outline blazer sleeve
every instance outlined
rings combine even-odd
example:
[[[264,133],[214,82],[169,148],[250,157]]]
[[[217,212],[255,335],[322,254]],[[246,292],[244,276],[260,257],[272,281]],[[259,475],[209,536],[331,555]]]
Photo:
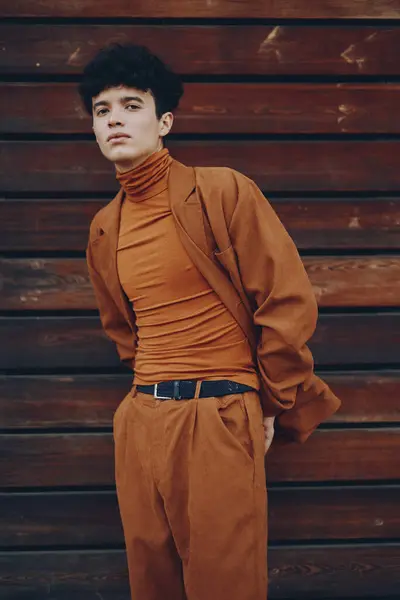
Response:
[[[95,296],[103,329],[106,334],[116,345],[118,354],[122,363],[133,369],[136,347],[136,336],[132,330],[126,319],[117,306],[104,281],[97,271],[94,265],[90,244],[89,242],[86,252],[86,258],[89,275],[94,291]]]
[[[307,343],[315,331],[318,315],[317,302],[310,282],[294,243],[271,206],[253,181],[241,176],[237,181],[237,202],[230,222],[229,233],[236,255],[243,285],[254,311],[254,323],[259,329],[259,340],[257,350],[257,359],[260,376],[260,398],[265,416],[276,416],[275,425],[277,439],[304,442],[319,424],[337,411],[341,403],[325,382],[315,375],[313,357]]]

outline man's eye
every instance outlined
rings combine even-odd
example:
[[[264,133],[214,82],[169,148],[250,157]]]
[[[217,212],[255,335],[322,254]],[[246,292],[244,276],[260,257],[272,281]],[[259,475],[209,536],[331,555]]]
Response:
[[[127,107],[128,109],[132,109],[134,110],[139,108],[139,106],[134,104],[128,104]]]
[[[101,116],[105,114],[107,111],[108,110],[104,108],[99,110],[98,110],[96,114],[97,116]]]

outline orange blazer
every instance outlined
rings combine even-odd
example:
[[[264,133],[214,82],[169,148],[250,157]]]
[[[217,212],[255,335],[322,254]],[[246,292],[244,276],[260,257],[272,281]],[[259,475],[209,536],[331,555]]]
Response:
[[[333,414],[340,407],[340,401],[323,381],[315,375],[313,357],[306,343],[314,332],[318,316],[317,303],[308,277],[294,243],[269,203],[253,181],[229,168],[187,167],[174,160],[171,166],[168,185],[171,208],[180,240],[193,262],[235,318],[250,342],[260,378],[260,399],[265,416],[276,416],[276,428],[281,438],[303,442],[321,422]],[[122,188],[114,199],[97,213],[92,221],[86,254],[89,273],[94,290],[103,328],[108,337],[115,342],[121,360],[133,369],[137,336],[134,311],[119,282],[116,263],[120,214],[124,193]]]

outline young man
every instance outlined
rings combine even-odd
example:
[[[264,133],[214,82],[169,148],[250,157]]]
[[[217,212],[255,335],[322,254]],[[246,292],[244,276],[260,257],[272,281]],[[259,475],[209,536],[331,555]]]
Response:
[[[121,188],[116,197],[93,218],[87,252],[87,262],[105,332],[116,344],[121,360],[134,370],[133,386],[116,411],[114,419],[116,482],[127,552],[132,599],[145,600],[265,600],[267,587],[266,564],[267,531],[264,456],[272,440],[274,417],[277,441],[305,441],[318,424],[337,410],[341,402],[313,372],[313,358],[306,344],[315,329],[318,310],[313,292],[295,246],[264,196],[250,179],[228,168],[191,168],[176,162],[162,144],[173,123],[173,115],[183,91],[179,78],[146,49],[132,45],[114,45],[101,51],[86,68],[79,91],[87,110],[93,117],[93,129],[102,154],[114,163]]]

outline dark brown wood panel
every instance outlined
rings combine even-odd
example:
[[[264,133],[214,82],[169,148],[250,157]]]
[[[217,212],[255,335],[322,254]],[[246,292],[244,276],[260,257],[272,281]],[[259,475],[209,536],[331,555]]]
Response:
[[[276,191],[367,191],[376,190],[392,192],[400,189],[400,171],[398,167],[398,157],[400,153],[400,141],[384,141],[183,141],[170,140],[169,146],[175,158],[187,164],[202,166],[227,166],[243,172],[269,193]],[[0,143],[0,162],[3,172],[1,184],[3,193],[28,192],[99,193],[115,193],[117,186],[113,165],[102,156],[94,141],[46,142],[4,142]],[[15,177],[15,164],[24,174],[23,178]]]
[[[399,479],[398,457],[400,452],[400,430],[395,428],[375,429],[368,429],[322,430],[315,432],[305,444],[296,446],[290,444],[282,446],[272,446],[267,456],[266,464],[267,482],[334,481],[352,481],[394,479]]]
[[[0,336],[2,351],[0,348],[0,369],[15,369],[19,370],[42,369],[50,370],[55,369],[109,368],[114,369],[120,365],[119,359],[113,343],[106,338],[97,317],[43,317],[16,318],[4,317],[0,318]]]
[[[115,368],[120,364],[113,343],[106,338],[97,317],[7,317],[0,317],[0,369],[26,370],[35,369],[44,369]],[[317,366],[330,366],[367,364],[396,365],[399,360],[398,351],[400,335],[400,313],[390,313],[371,314],[344,314],[320,315],[317,328],[310,344]]]
[[[53,600],[101,600],[129,600],[130,596],[125,552],[120,550],[63,551],[59,552],[53,550],[42,552],[0,552],[0,600],[44,600],[46,597]]]
[[[399,349],[400,332],[397,328],[398,313],[376,313],[374,314],[344,314],[320,315],[317,328],[310,345],[315,357],[317,365],[325,365],[338,366],[348,360],[350,364],[369,364],[377,363],[388,367],[396,363],[399,358],[398,347]]]
[[[395,198],[376,198],[363,200],[346,198],[340,199],[318,198],[312,199],[303,198],[291,200],[287,199],[271,200],[272,204],[300,250],[332,248],[330,249],[346,249],[400,248],[400,205]]]
[[[400,538],[400,515],[398,509],[400,501],[400,486],[361,487],[297,488],[273,488],[269,490],[269,543],[306,540],[383,539]],[[95,492],[0,493],[0,545],[4,548],[51,546],[55,547],[76,546],[94,546],[124,544],[116,496],[114,492]]]
[[[116,545],[124,543],[119,511],[115,492],[94,491],[90,492],[0,493],[0,546],[9,548],[22,547],[28,548],[34,546],[38,548],[45,546],[59,547],[72,546],[79,547]]]
[[[21,376],[0,376],[0,416],[3,429],[34,428],[86,428],[110,426],[115,409],[131,387],[132,377],[130,373],[118,375]],[[400,406],[398,400],[400,393],[400,375],[397,371],[384,372],[324,373],[320,374],[342,400],[342,407],[330,420],[335,423],[400,423]]]
[[[42,200],[10,200],[0,199],[0,218],[1,224],[0,251],[84,251],[88,241],[90,221],[98,210],[109,201],[111,197],[107,200],[60,199]],[[400,214],[400,200],[397,207]],[[400,225],[399,227],[399,248],[400,246]]]
[[[310,546],[270,548],[269,555],[270,600],[298,600],[302,598],[324,600],[328,598],[342,598],[348,600],[396,600],[400,583],[398,564],[400,559],[400,544],[370,544],[346,544],[335,546],[322,545],[315,547]],[[129,595],[125,552],[121,550],[59,551],[14,553],[0,552],[0,600],[42,600],[51,593],[52,600],[96,600],[129,600]]]
[[[400,556],[400,545],[383,545],[363,544],[358,546],[344,545],[329,548],[325,546],[292,548],[286,547],[271,549],[269,553],[269,599],[284,600],[312,599],[319,600],[338,598],[367,600],[374,598],[381,600],[391,598],[395,600],[398,594],[400,575],[398,567]]]
[[[246,75],[322,74],[337,75],[399,75],[400,69],[397,58],[400,51],[400,28],[396,26],[336,26],[320,25],[316,26],[290,25],[170,25],[115,25],[71,24],[33,25],[17,23],[0,25],[0,35],[3,50],[0,55],[0,73],[49,73],[76,74],[82,72],[84,66],[100,48],[111,42],[124,42],[131,41],[148,46],[181,74]]]
[[[0,417],[2,429],[11,428],[85,428],[111,426],[113,414],[118,405],[131,388],[132,380],[132,374],[128,373],[119,375],[109,375],[29,376],[8,376],[0,377]]]
[[[79,0],[72,3],[66,0],[16,0],[12,7],[7,4],[1,7],[1,15],[15,17],[84,17],[88,18],[121,17],[132,17],[153,18],[157,17],[182,18],[251,18],[282,19],[367,18],[400,19],[400,10],[396,1],[390,0],[376,0],[372,3],[368,0],[320,0],[316,3],[311,3],[304,0],[284,0],[278,3],[272,0],[252,0],[245,2],[233,2],[229,0],[221,0],[216,3],[206,3],[201,0],[191,0],[183,3],[179,0],[167,0],[161,3],[153,0],[128,4],[122,0],[115,0],[112,6],[107,0]]]
[[[322,376],[342,401],[342,405],[339,411],[331,418],[331,422],[363,423],[386,422],[400,422],[400,406],[398,400],[400,396],[400,379],[395,372],[385,371],[379,373],[369,372],[354,373],[321,373]]]
[[[394,539],[400,537],[400,487],[392,486],[359,486],[361,487],[295,488],[273,488],[269,490],[269,542],[286,542],[298,540],[353,539]]]
[[[112,485],[114,481],[113,446],[112,433],[92,433],[90,434],[13,434],[0,436],[0,458],[1,486],[6,487],[22,487],[26,486],[38,488],[45,486],[81,486]]]
[[[314,290],[318,303],[320,307],[343,307],[400,306],[400,259],[396,257],[381,256],[369,257],[329,257],[305,257],[303,261]]]
[[[400,450],[400,429],[392,428],[369,429],[322,430],[315,432],[304,445],[289,444],[272,447],[267,457],[267,482],[360,481],[399,479],[398,458]],[[3,434],[0,438],[1,487],[19,487],[112,485],[114,480],[112,433],[59,434]]]
[[[400,118],[398,109],[400,97],[400,84],[285,84],[243,83],[203,84],[190,83],[185,85],[185,92],[173,128],[173,133],[254,133],[258,134],[299,133],[400,133]],[[91,119],[82,108],[76,84],[66,83],[49,84],[39,83],[2,83],[0,87],[0,130],[6,133],[91,133]]]
[[[300,250],[319,249],[387,249],[400,250],[400,198],[374,198],[362,200],[354,198],[323,198],[277,199],[269,197],[271,203]],[[2,234],[0,238],[0,251],[84,251],[88,240],[89,224],[95,213],[109,201],[111,197],[107,200],[63,199],[59,200],[0,200],[0,221],[2,225]]]
[[[96,304],[87,269],[85,259],[0,259],[0,278],[2,282],[2,294],[0,300],[0,310],[43,310],[96,309]],[[377,256],[375,257],[316,257],[303,259],[320,307],[347,307],[400,306],[400,257]]]
[[[92,287],[90,282],[85,259],[0,259],[0,277],[3,289],[0,301],[0,310],[25,309],[49,310],[88,309],[96,309],[96,304]]]

